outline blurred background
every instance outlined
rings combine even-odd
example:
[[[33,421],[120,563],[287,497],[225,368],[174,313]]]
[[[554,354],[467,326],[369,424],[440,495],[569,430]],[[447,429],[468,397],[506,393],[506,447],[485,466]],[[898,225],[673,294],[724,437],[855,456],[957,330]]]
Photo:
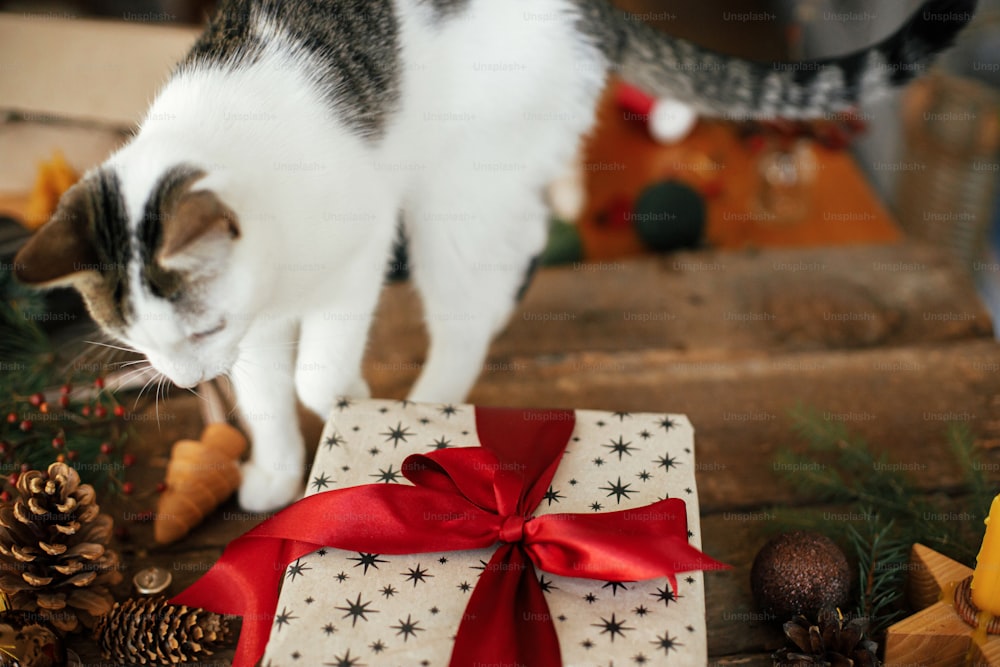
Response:
[[[846,147],[856,160],[857,167],[904,233],[945,245],[969,268],[994,313],[1000,313],[1000,275],[997,248],[1000,244],[996,167],[1000,137],[997,100],[1000,87],[1000,0],[981,0],[975,23],[962,34],[959,44],[940,61],[939,75],[875,101],[860,112],[867,128]],[[920,0],[614,0],[621,7],[641,15],[662,30],[722,52],[763,61],[828,57],[868,46],[889,35],[923,4]],[[0,0],[0,11],[61,17],[100,17],[150,23],[199,24],[214,8],[214,0]],[[767,12],[769,21],[728,21],[727,13]],[[877,168],[881,165],[906,162],[928,164],[928,169],[911,171]],[[960,116],[968,122],[932,122]]]

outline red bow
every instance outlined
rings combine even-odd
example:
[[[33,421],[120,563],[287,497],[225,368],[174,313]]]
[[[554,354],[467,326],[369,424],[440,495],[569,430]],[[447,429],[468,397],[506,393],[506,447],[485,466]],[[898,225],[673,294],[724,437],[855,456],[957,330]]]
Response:
[[[685,502],[672,498],[637,509],[599,514],[552,514],[532,517],[552,480],[575,423],[574,412],[476,408],[476,424],[481,447],[445,449],[406,458],[401,471],[415,485],[373,484],[319,493],[299,501],[230,543],[216,565],[172,602],[245,617],[233,666],[250,667],[263,656],[275,610],[282,573],[288,564],[324,546],[369,553],[402,554],[480,549],[501,543],[479,579],[458,631],[450,665],[457,667],[477,663],[522,664],[548,667],[561,665],[558,641],[534,567],[557,575],[615,581],[631,581],[667,577],[676,591],[676,572],[726,567],[688,545]],[[428,519],[427,507],[436,510]]]

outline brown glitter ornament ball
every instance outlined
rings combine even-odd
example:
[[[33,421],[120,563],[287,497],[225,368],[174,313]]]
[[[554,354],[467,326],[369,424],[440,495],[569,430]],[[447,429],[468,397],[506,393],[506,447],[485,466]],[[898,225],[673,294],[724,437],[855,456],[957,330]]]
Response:
[[[751,572],[751,587],[756,604],[761,611],[774,616],[774,620],[781,622],[797,614],[814,616],[825,607],[844,607],[849,600],[851,589],[851,570],[843,552],[833,541],[821,534],[807,531],[792,531],[771,539],[760,550],[754,560]]]

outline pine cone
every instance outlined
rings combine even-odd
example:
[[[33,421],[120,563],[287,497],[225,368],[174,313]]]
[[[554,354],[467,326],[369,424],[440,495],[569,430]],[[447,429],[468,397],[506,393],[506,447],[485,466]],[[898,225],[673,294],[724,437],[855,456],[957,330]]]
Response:
[[[127,664],[172,664],[196,661],[208,656],[228,642],[230,631],[226,619],[214,612],[168,604],[163,597],[149,598],[134,598],[115,604],[111,612],[101,619],[96,629],[97,640],[104,658]]]
[[[96,618],[110,611],[113,601],[109,588],[121,580],[117,554],[108,548],[113,522],[109,515],[100,513],[93,486],[80,483],[79,474],[65,463],[52,463],[46,472],[34,470],[23,473],[18,478],[15,497],[0,506],[0,590],[10,598],[11,608],[36,613],[60,630],[73,632],[82,624],[90,628]]]
[[[816,624],[803,616],[797,616],[783,625],[785,635],[797,646],[782,648],[773,655],[774,667],[879,667],[880,663],[876,655],[877,645],[864,637],[868,622],[861,618],[855,618],[845,624],[843,616],[839,610],[827,608],[820,612]]]

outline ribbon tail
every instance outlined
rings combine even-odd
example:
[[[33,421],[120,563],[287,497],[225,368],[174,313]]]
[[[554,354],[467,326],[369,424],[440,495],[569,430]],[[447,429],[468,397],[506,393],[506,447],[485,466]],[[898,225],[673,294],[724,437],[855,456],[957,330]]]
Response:
[[[533,563],[541,570],[567,577],[582,577],[612,581],[632,581],[667,577],[676,592],[676,573],[698,570],[715,570],[729,568],[692,546],[687,539],[686,505],[681,499],[669,499],[641,508],[591,515],[571,514],[542,515],[525,524],[526,550]]]
[[[458,631],[449,667],[465,667],[476,664],[519,665],[562,665],[558,639],[544,595],[530,560],[520,547],[506,543],[498,549],[483,572],[471,596]]]
[[[714,559],[691,545],[686,539],[674,538],[674,543],[669,564],[670,570],[665,573],[674,592],[678,592],[677,573],[696,571],[706,571],[730,569],[730,566]]]
[[[263,656],[270,633],[285,565],[316,549],[318,545],[287,540],[264,538],[239,538],[228,545],[219,561],[204,575],[187,589],[172,599],[170,603],[204,608],[218,613],[243,616],[243,623],[232,667],[253,667]]]

